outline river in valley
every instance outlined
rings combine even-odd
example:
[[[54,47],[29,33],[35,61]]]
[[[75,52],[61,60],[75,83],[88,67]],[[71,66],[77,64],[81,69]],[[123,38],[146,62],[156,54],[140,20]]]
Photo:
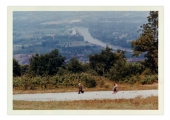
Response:
[[[102,42],[102,41],[92,37],[90,33],[89,32],[88,28],[84,27],[75,27],[74,29],[85,38],[83,39],[88,42],[93,44],[98,45],[105,48],[107,45],[114,50],[115,50],[119,49],[124,50],[128,52],[133,52],[131,50],[126,48],[126,49],[122,47],[118,46],[110,45],[112,44]]]

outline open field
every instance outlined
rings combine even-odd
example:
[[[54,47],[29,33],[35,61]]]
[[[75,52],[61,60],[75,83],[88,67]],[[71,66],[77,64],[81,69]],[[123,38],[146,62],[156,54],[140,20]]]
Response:
[[[13,101],[13,109],[16,110],[158,110],[158,97],[154,96],[145,98],[137,97],[133,99],[125,99],[107,100],[108,99],[102,100],[88,100],[70,101],[50,101],[46,102],[34,101]]]

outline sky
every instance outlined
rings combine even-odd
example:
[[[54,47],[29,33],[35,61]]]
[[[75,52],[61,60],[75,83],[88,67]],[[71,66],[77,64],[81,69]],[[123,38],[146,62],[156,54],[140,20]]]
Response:
[[[76,120],[80,119],[84,120],[91,119],[106,120],[104,119],[127,120],[151,120],[149,119],[158,120],[168,120],[170,116],[169,112],[170,110],[170,97],[169,93],[170,89],[169,85],[170,85],[169,75],[168,75],[170,70],[169,63],[170,59],[169,52],[168,54],[170,48],[168,43],[168,33],[169,29],[168,28],[170,23],[168,23],[169,19],[169,3],[165,0],[158,0],[153,2],[152,0],[151,1],[145,0],[137,1],[139,0],[120,0],[116,1],[108,0],[80,0],[50,0],[46,1],[34,0],[33,1],[27,0],[1,0],[0,3],[0,12],[1,20],[0,24],[1,36],[0,53],[1,55],[0,64],[1,75],[2,75],[1,79],[0,94],[1,92],[0,113],[0,118],[2,118],[10,120],[31,120],[39,119],[44,120],[50,119],[51,120],[57,119],[64,120],[72,120],[72,119]],[[164,41],[164,59],[163,63],[164,69],[164,102],[163,100],[164,108],[164,114],[162,115],[123,115],[95,116],[78,116],[80,115],[72,116],[57,116],[53,115],[49,116],[42,115],[38,116],[28,115],[25,116],[21,115],[7,115],[7,90],[8,92],[7,83],[7,77],[8,73],[7,68],[8,63],[7,62],[7,53],[8,55],[7,46],[7,6],[164,6],[164,36],[165,34]]]

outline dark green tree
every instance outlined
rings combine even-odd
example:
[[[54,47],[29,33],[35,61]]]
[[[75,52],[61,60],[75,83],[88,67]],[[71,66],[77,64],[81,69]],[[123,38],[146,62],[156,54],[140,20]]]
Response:
[[[13,58],[13,77],[20,76],[21,74],[21,70],[20,65],[17,60]]]
[[[66,57],[64,57],[59,53],[57,49],[52,50],[50,53],[44,54],[40,54],[40,56],[37,52],[35,55],[34,54],[30,60],[30,71],[32,71],[36,74],[34,75],[52,75],[56,74],[60,66],[61,67],[63,65],[65,58]]]
[[[56,74],[54,73],[58,73],[57,72],[60,66],[61,67],[63,64],[65,59],[66,58],[62,56],[57,49],[52,50],[49,54],[48,65],[47,66],[48,70],[48,74],[51,75]]]
[[[132,48],[134,52],[133,56],[137,56],[141,54],[145,54],[145,62],[146,66],[150,68],[154,71],[158,72],[158,11],[150,11],[150,15],[147,17],[148,21],[148,23],[142,25],[138,32],[141,32],[140,37],[137,39],[131,42]]]
[[[102,50],[100,54],[89,55],[89,60],[91,68],[95,70],[99,75],[103,75],[108,72],[110,68],[114,65],[115,62],[119,59],[125,60],[125,55],[124,57],[125,52],[121,50],[117,50],[117,52],[113,52],[112,49],[107,46],[106,47],[104,50]]]
[[[142,63],[137,62],[131,63],[124,61],[118,60],[114,65],[109,71],[107,75],[109,79],[110,78],[112,80],[117,81],[121,81],[125,80],[126,77],[129,77],[138,75],[142,73],[145,69],[144,65],[140,64]]]
[[[20,67],[21,71],[21,75],[23,75],[27,73],[29,69],[29,65],[21,65]]]
[[[78,60],[77,58],[73,57],[67,65],[67,69],[72,72],[74,73],[78,73],[83,71],[83,68],[81,64]]]

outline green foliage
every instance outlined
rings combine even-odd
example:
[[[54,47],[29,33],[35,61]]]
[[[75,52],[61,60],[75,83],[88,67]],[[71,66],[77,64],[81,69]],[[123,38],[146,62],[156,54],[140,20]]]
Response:
[[[89,55],[90,67],[94,70],[100,75],[103,75],[104,76],[114,64],[117,60],[120,60],[125,61],[125,55],[124,57],[125,52],[120,50],[117,51],[117,53],[112,52],[112,49],[107,46],[106,47],[104,50],[102,50],[100,54]]]
[[[21,77],[14,77],[13,80],[13,87],[19,87],[23,85],[23,81],[22,81]]]
[[[146,75],[142,78],[141,83],[144,84],[151,84],[157,81],[158,81],[158,76],[156,75]]]
[[[24,90],[28,90],[29,89],[33,90],[38,89],[51,89],[63,87],[78,87],[78,83],[82,83],[82,85],[88,88],[93,88],[97,86],[97,80],[100,87],[102,87],[109,88],[109,84],[106,84],[104,79],[96,79],[95,76],[89,75],[91,74],[83,73],[80,74],[78,73],[75,74],[65,74],[61,76],[57,74],[53,76],[42,76],[28,77],[25,75],[21,77],[14,77],[13,80],[13,87],[14,89],[17,88]],[[126,76],[125,78],[119,79],[119,83],[128,83],[133,84],[137,82],[143,84],[151,84],[158,81],[158,76],[155,74],[151,75],[140,75]]]
[[[118,81],[123,81],[127,78],[128,79],[132,79],[128,81],[134,81],[130,83],[134,83],[139,80],[135,80],[134,78],[128,78],[132,76],[137,76],[141,74],[145,69],[144,65],[142,65],[142,64],[138,62],[134,63],[123,62],[121,61],[117,61],[114,65],[110,70],[107,75],[111,80]]]
[[[142,75],[151,75],[155,73],[151,70],[152,69],[147,68],[142,72]]]
[[[15,77],[16,76],[20,76],[21,74],[21,69],[19,64],[17,60],[13,59],[13,76]]]
[[[86,73],[90,74],[88,75],[98,76],[97,72],[95,70],[91,69],[87,70]]]
[[[57,74],[60,76],[63,76],[69,73],[69,72],[66,68],[62,67],[59,67]]]
[[[84,73],[78,74],[80,73],[75,73],[77,74],[66,74],[62,76],[56,75],[55,78],[56,82],[58,85],[69,86],[73,86],[77,87],[78,83],[81,82],[85,86],[89,88],[91,88],[96,87],[97,83],[93,77],[91,75]]]
[[[91,77],[87,79],[89,80],[86,81],[86,85],[89,89],[90,88],[96,87],[97,83],[96,83],[95,79],[94,79]]]
[[[23,76],[21,77],[13,77],[13,87],[20,87],[24,89],[25,90],[29,89],[28,88],[28,86],[30,86],[32,82],[32,80],[31,79],[26,77],[27,76]]]
[[[29,69],[29,65],[21,65],[20,67],[21,71],[21,75],[23,75],[27,73]]]
[[[52,75],[56,74],[59,68],[60,67],[62,66],[65,59],[62,55],[60,55],[57,49],[55,49],[50,52],[51,53],[43,54],[39,55],[38,53],[32,56],[32,58],[30,60],[30,71],[32,71],[36,74],[34,75]]]
[[[96,87],[97,83],[93,77],[89,75],[85,75],[87,74],[83,75],[83,73],[80,78],[81,81],[84,82],[85,86],[89,88],[91,88]]]
[[[137,76],[127,76],[124,80],[125,83],[128,83],[133,84],[140,81],[140,78]]]
[[[140,75],[132,76],[128,76],[122,80],[124,81],[122,82],[133,84],[139,82],[137,83],[146,84],[151,84],[158,81],[158,76],[155,74],[151,74],[149,75]]]
[[[115,66],[112,66],[107,75],[107,78],[108,76],[111,80],[118,81],[121,79],[122,79],[126,76],[128,71],[127,71],[129,67],[128,68],[128,63],[120,62],[122,61],[118,61],[113,65]]]
[[[69,72],[70,71],[73,73],[79,73],[83,71],[82,65],[81,64],[78,60],[77,58],[73,57],[70,61],[66,66]]]
[[[148,23],[142,25],[140,30],[138,31],[142,31],[142,32],[139,38],[134,41],[132,41],[131,46],[132,44],[132,48],[134,52],[134,56],[138,56],[140,54],[145,54],[146,60],[145,59],[145,64],[149,67],[154,71],[158,72],[158,11],[150,11],[150,16],[146,17],[148,18]]]
[[[83,63],[81,64],[82,66],[83,72],[86,72],[90,70],[91,68],[89,63]]]

